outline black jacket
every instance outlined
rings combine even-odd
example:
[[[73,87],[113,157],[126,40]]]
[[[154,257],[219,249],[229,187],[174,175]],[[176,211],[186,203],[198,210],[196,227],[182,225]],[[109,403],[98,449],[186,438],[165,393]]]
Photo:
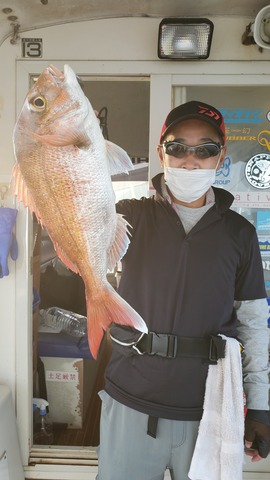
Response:
[[[214,188],[216,202],[187,235],[177,214],[170,204],[161,195],[160,174],[152,180],[157,193],[154,197],[119,201],[117,211],[123,214],[132,227],[130,246],[122,262],[123,272],[118,292],[144,319],[150,331],[161,333],[172,333],[179,336],[198,337],[206,337],[220,333],[233,337],[237,337],[237,319],[233,304],[235,300],[251,300],[266,297],[265,292],[262,265],[255,228],[244,218],[230,209],[234,197],[225,190]],[[106,373],[105,390],[116,400],[132,408],[150,415],[171,419],[188,420],[197,420],[201,419],[208,365],[197,358],[180,358],[168,359],[156,356],[138,355],[126,357],[114,349]]]

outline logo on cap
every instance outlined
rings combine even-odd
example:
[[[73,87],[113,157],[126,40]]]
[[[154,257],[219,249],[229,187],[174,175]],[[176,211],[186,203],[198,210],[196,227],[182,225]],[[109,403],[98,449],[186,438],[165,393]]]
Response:
[[[206,115],[212,118],[217,121],[222,117],[218,114],[218,112],[205,107],[199,105],[198,108],[199,108],[198,113],[204,115]]]

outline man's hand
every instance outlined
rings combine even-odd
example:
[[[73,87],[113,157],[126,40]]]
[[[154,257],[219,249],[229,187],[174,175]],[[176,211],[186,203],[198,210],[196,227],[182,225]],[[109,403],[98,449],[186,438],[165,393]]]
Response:
[[[267,457],[269,453],[270,447],[270,411],[252,410],[248,410],[246,415],[245,422],[245,453],[251,457],[252,462],[260,461],[262,459]]]

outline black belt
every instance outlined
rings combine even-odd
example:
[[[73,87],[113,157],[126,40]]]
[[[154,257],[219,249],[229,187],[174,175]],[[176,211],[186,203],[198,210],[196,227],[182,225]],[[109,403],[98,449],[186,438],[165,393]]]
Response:
[[[148,334],[144,334],[142,337],[133,347],[137,352],[139,354],[158,355],[166,358],[185,357],[200,358],[211,363],[216,363],[218,359],[225,358],[225,349],[226,341],[219,336],[211,336],[207,338],[186,337],[169,334],[157,334],[153,332],[149,332]]]

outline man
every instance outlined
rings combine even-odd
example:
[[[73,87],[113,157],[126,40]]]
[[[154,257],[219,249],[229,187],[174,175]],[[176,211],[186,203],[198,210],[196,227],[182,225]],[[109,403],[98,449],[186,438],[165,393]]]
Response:
[[[260,254],[255,229],[247,220],[230,209],[234,197],[228,192],[211,186],[226,154],[224,119],[217,109],[201,102],[191,101],[172,110],[167,117],[162,129],[158,153],[163,171],[152,180],[157,193],[154,197],[119,201],[117,211],[123,214],[132,227],[131,243],[122,263],[123,271],[118,291],[145,320],[150,333],[144,334],[115,324],[111,329],[113,351],[106,373],[105,389],[100,394],[102,401],[101,436],[98,480],[163,480],[165,469],[169,469],[174,480],[187,480],[190,465],[202,416],[206,382],[209,365],[215,365],[225,354],[225,341],[218,334],[239,339],[244,344],[243,363],[244,383],[248,412],[246,416],[245,443],[254,462],[268,456],[270,439],[269,410],[267,305]]]

